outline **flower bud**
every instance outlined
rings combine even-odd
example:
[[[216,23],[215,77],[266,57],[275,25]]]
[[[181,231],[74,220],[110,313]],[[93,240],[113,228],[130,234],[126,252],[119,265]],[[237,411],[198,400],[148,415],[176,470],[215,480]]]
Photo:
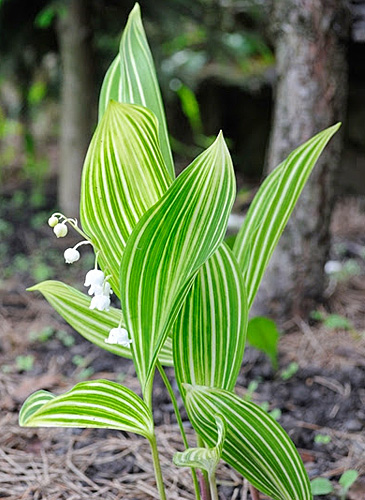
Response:
[[[110,298],[104,295],[95,295],[92,299],[90,304],[89,309],[96,309],[100,311],[109,311],[110,302]]]
[[[67,248],[64,253],[65,262],[68,264],[71,264],[79,260],[80,256],[80,254],[77,249],[73,248]]]
[[[48,220],[48,225],[53,228],[59,223],[59,219],[56,216],[52,215]]]
[[[67,235],[68,231],[68,229],[65,223],[64,222],[62,223],[58,223],[54,226],[53,230],[57,238],[64,237]]]
[[[118,328],[114,328],[110,330],[108,338],[105,339],[105,342],[109,344],[114,344],[121,345],[125,347],[129,347],[130,343],[132,343],[132,341],[128,336],[128,332],[125,328],[119,327]]]

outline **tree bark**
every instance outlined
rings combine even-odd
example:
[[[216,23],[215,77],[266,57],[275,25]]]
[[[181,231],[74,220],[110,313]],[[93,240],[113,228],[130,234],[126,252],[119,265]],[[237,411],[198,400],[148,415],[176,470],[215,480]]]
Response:
[[[270,172],[294,149],[316,133],[345,117],[347,90],[346,44],[349,24],[346,2],[342,0],[274,0],[273,5],[273,15],[278,77],[275,98],[274,120],[267,157],[267,168]],[[305,315],[322,296],[325,284],[324,265],[328,257],[330,240],[329,225],[334,198],[334,180],[340,160],[342,134],[338,133],[323,153],[313,172],[274,254],[253,310],[254,314],[272,314],[278,319],[288,314]]]
[[[94,101],[94,83],[92,65],[93,56],[91,45],[91,31],[89,25],[90,2],[86,0],[70,0],[68,3],[67,14],[59,18],[57,29],[61,56],[63,74],[62,87],[62,97],[60,141],[60,156],[58,190],[58,203],[62,212],[70,216],[78,216],[79,210],[81,170],[96,118],[96,105]]]

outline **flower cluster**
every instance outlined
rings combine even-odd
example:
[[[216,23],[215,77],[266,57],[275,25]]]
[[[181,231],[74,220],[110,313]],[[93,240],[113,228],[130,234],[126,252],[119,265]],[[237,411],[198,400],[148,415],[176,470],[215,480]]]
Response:
[[[109,311],[111,302],[110,297],[113,292],[108,280],[111,276],[105,276],[104,272],[97,267],[97,257],[98,253],[96,251],[95,263],[95,267],[86,274],[84,286],[89,287],[88,293],[92,298],[89,307],[90,310]],[[86,240],[77,243],[74,247],[68,248],[64,251],[64,259],[67,264],[72,264],[78,261],[80,257],[79,247],[86,244],[94,245],[81,230],[78,226],[76,219],[67,218],[63,214],[55,213],[48,220],[49,227],[52,227],[57,238],[65,237],[68,232],[67,222]],[[132,341],[128,335],[128,331],[122,327],[120,322],[117,328],[110,329],[109,335],[105,340],[106,343],[120,345],[125,347],[129,347]]]
[[[110,296],[112,292],[110,285],[107,280],[102,270],[94,269],[89,271],[86,275],[84,286],[89,287],[88,295],[94,295],[91,301],[89,308],[92,309],[96,309],[100,311],[108,311],[110,304]]]

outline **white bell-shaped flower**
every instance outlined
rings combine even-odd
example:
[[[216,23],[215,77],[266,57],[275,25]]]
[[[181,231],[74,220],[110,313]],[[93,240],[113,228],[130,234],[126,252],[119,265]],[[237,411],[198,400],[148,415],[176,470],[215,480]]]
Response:
[[[114,328],[110,330],[108,338],[105,339],[105,342],[109,344],[114,344],[121,345],[125,347],[129,347],[129,346],[132,342],[132,341],[128,336],[128,332],[125,328],[119,327],[118,328]]]
[[[59,223],[59,218],[54,215],[52,215],[48,220],[48,225],[53,228]]]
[[[95,295],[92,299],[89,308],[90,310],[96,309],[100,311],[109,311],[110,303],[110,298],[104,295]]]
[[[86,274],[84,286],[89,287],[90,287],[89,292],[88,290],[89,295],[93,295],[95,292],[99,290],[99,287],[102,287],[104,282],[105,276],[102,270],[94,269],[92,270],[91,270]]]
[[[71,264],[79,260],[80,258],[80,254],[77,249],[73,248],[67,248],[64,253],[65,262],[68,264]]]
[[[57,238],[65,237],[67,235],[68,231],[68,229],[65,223],[63,221],[62,223],[58,223],[54,226],[53,231]]]

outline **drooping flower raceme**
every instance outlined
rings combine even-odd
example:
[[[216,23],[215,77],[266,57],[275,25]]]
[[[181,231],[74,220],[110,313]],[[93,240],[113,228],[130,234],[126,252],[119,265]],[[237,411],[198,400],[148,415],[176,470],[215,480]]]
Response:
[[[128,332],[125,328],[119,327],[118,328],[114,328],[110,330],[109,335],[105,340],[106,343],[110,344],[114,344],[121,345],[125,347],[129,347],[129,346],[132,342],[132,341],[128,336]]]

